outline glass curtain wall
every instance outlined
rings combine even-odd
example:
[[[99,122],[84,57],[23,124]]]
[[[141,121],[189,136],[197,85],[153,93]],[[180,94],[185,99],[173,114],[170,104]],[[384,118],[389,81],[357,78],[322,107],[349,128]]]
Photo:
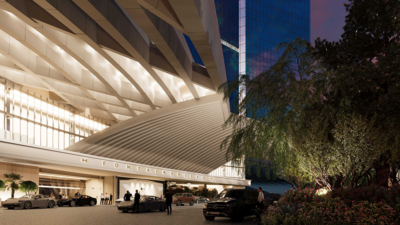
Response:
[[[76,114],[72,112],[64,106],[57,105],[16,89],[8,88],[3,84],[0,84],[0,139],[5,139],[30,144],[38,145],[51,148],[64,149],[77,142],[95,133],[108,127],[109,126],[99,121]]]
[[[245,6],[246,30],[245,38],[246,46],[245,50],[246,54],[246,74],[253,78],[265,71],[278,60],[282,52],[275,51],[274,47],[283,42],[289,42],[299,37],[304,39],[310,41],[310,0],[240,0],[246,2]]]

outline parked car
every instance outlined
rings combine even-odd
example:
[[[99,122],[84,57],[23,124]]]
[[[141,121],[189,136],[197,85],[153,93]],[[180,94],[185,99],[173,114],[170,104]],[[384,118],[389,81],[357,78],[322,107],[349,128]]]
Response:
[[[217,217],[229,217],[237,221],[242,221],[245,216],[251,216],[257,214],[257,205],[258,191],[249,189],[226,189],[203,206],[203,214],[206,220],[213,220]]]
[[[18,198],[12,198],[8,199],[4,202],[3,207],[7,207],[9,209],[29,209],[42,207],[53,208],[56,204],[56,199],[39,194],[28,194]]]
[[[173,195],[172,203],[175,204],[177,205],[175,206],[179,206],[184,205],[181,203],[189,203],[190,206],[193,206],[195,201],[195,197],[192,194],[188,193],[180,193]]]
[[[206,203],[210,200],[208,198],[201,196],[195,196],[195,203]]]
[[[165,200],[158,198],[160,197],[144,195],[140,199],[138,208],[139,212],[143,212],[147,211],[158,210],[164,212],[166,211],[167,206]],[[123,201],[119,204],[117,206],[119,211],[121,211],[125,213],[133,210],[134,201],[133,200],[131,201]]]
[[[120,204],[121,202],[125,201],[124,198],[121,198],[116,200],[116,204]],[[132,197],[131,195],[130,200],[133,201],[134,199],[133,195]]]
[[[71,207],[75,207],[76,205],[81,206],[86,205],[93,206],[97,204],[97,202],[96,198],[91,197],[87,195],[80,195],[82,196],[71,198],[65,199],[61,199],[57,201],[57,205],[60,207],[67,205]]]

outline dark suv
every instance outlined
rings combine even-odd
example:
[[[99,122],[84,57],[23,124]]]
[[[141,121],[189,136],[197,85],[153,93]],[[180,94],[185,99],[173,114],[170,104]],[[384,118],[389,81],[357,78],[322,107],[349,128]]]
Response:
[[[258,191],[249,189],[225,189],[216,197],[212,199],[204,205],[203,214],[206,220],[213,220],[217,217],[229,217],[237,221],[242,221],[245,216],[256,215],[257,211],[256,206],[257,205]]]

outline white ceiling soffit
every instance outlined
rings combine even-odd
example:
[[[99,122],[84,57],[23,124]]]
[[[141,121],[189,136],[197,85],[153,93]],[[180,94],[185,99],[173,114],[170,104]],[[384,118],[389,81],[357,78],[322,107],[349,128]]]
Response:
[[[216,94],[204,97],[199,100],[194,99],[147,113],[139,117],[135,117],[110,127],[83,140],[69,147],[67,150],[114,159],[128,161],[136,163],[192,172],[207,174],[226,162],[225,151],[220,151],[220,145],[223,139],[233,131],[229,128],[223,130],[222,126],[228,114],[226,104],[221,102],[221,96]]]

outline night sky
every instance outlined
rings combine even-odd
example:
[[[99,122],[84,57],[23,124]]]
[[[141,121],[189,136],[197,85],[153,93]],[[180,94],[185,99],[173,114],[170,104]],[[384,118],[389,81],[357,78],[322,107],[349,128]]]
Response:
[[[344,6],[343,5],[344,3],[348,3],[348,0],[311,0],[311,40],[313,44],[315,39],[319,37],[322,39],[326,39],[329,41],[339,41],[340,37],[343,32],[343,28],[346,14],[347,14]]]

